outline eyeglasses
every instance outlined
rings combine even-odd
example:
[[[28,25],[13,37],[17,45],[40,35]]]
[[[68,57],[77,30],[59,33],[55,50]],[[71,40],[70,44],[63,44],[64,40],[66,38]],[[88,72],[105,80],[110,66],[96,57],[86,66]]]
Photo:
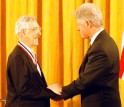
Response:
[[[41,27],[36,27],[32,28],[25,28],[26,30],[30,30],[37,31],[37,30],[41,31]]]
[[[25,28],[25,30],[31,30],[35,33],[40,32],[41,34],[41,27],[36,27],[32,28]]]

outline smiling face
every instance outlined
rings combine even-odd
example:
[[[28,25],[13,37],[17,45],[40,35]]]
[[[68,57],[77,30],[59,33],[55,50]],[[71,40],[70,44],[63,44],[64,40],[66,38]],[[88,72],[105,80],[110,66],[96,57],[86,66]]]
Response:
[[[24,41],[21,42],[24,42],[28,47],[33,48],[33,47],[38,45],[38,38],[40,37],[41,33],[40,27],[39,26],[37,22],[35,21],[33,22],[29,22],[25,27],[25,29],[22,29],[23,36],[24,40],[23,38]]]

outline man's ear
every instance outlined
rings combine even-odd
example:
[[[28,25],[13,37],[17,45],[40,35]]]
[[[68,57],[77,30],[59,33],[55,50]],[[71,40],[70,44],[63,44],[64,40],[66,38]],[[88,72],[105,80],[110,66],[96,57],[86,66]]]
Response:
[[[94,27],[93,26],[92,22],[90,21],[86,21],[87,26],[90,28]]]
[[[24,38],[26,34],[25,29],[23,29],[21,30],[21,34]]]

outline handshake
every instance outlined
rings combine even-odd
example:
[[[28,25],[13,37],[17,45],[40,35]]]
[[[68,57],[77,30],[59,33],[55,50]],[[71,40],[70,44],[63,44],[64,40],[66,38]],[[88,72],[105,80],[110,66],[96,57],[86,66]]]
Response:
[[[47,88],[54,92],[56,95],[57,93],[57,97],[52,100],[56,100],[54,101],[62,100],[63,99],[61,95],[62,91],[62,87],[58,84],[54,84],[47,87]]]

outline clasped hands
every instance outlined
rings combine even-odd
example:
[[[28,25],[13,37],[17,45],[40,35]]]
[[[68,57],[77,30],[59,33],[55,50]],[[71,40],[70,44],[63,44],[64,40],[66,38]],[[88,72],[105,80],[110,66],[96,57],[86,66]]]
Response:
[[[49,89],[58,95],[55,99],[52,99],[56,101],[58,100],[62,100],[61,93],[62,93],[62,89],[60,85],[58,84],[54,84],[47,87]]]

